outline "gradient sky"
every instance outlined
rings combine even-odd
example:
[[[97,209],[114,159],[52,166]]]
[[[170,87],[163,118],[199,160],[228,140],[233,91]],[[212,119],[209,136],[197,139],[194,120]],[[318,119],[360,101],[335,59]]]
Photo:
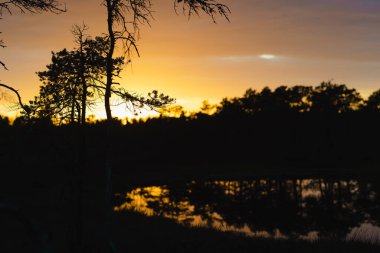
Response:
[[[214,23],[206,16],[195,16],[190,19],[173,11],[173,0],[153,0],[154,20],[150,26],[143,27],[139,43],[141,58],[134,58],[132,67],[127,67],[123,74],[122,85],[129,90],[145,93],[154,89],[164,92],[176,98],[178,103],[191,110],[197,110],[204,99],[217,103],[224,97],[240,96],[248,88],[260,89],[265,86],[274,87],[281,85],[316,85],[323,81],[331,80],[355,88],[365,96],[380,88],[380,1],[374,0],[219,0],[229,6],[231,10],[230,23],[220,18]],[[26,101],[38,93],[39,82],[35,72],[43,70],[50,61],[51,52],[73,47],[73,39],[70,32],[72,25],[84,22],[90,27],[89,34],[95,36],[105,32],[106,25],[105,10],[100,0],[66,0],[67,12],[59,15],[51,14],[21,14],[16,12],[11,16],[4,14],[1,23],[2,36],[8,47],[0,50],[0,57],[7,64],[9,71],[0,70],[0,81],[18,88]],[[114,108],[115,116],[124,117],[126,112],[123,108]],[[2,102],[0,114],[10,114],[7,103]],[[105,114],[96,112],[100,116]]]

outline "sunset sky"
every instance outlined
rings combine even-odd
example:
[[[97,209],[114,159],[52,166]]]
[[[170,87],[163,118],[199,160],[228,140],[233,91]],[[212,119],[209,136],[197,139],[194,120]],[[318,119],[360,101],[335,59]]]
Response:
[[[380,88],[380,1],[376,0],[238,0],[219,0],[231,8],[230,23],[219,17],[216,25],[205,15],[193,16],[190,20],[180,13],[176,14],[173,9],[173,0],[153,0],[154,19],[149,26],[143,27],[139,44],[141,58],[134,57],[132,67],[127,67],[123,73],[122,85],[129,90],[144,93],[157,89],[176,98],[178,103],[190,110],[197,110],[204,99],[216,103],[224,97],[240,96],[248,88],[260,89],[265,86],[274,87],[281,85],[316,85],[325,80],[345,84],[356,89],[365,96]],[[35,72],[44,70],[46,65],[50,63],[51,52],[73,47],[73,39],[70,31],[73,24],[85,23],[90,27],[89,34],[95,36],[105,32],[106,24],[105,9],[101,4],[101,0],[66,0],[67,12],[59,15],[47,13],[39,14],[21,14],[15,10],[12,16],[4,13],[1,22],[1,36],[8,48],[0,49],[0,59],[7,64],[8,71],[0,70],[0,81],[18,89],[26,101],[38,93],[39,82]],[[0,114],[12,114],[9,108],[10,102],[1,102]],[[114,108],[115,116],[123,117],[127,114],[123,108]],[[100,110],[95,112],[100,117],[105,114]]]

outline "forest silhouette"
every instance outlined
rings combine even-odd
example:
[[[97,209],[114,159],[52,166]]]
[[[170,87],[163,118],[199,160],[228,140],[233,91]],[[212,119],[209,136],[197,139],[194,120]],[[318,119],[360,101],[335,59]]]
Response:
[[[325,238],[342,237],[347,231],[367,218],[364,213],[356,214],[356,209],[342,206],[348,204],[364,210],[369,205],[377,204],[378,199],[369,194],[378,186],[365,185],[361,188],[366,193],[354,192],[365,196],[357,201],[350,201],[351,195],[337,183],[338,193],[329,179],[324,182],[325,190],[320,192],[325,198],[318,203],[305,203],[311,211],[302,216],[303,207],[296,180],[289,189],[290,184],[280,178],[291,175],[314,176],[329,175],[370,177],[377,174],[378,165],[377,148],[380,138],[380,89],[365,99],[355,90],[344,85],[325,82],[315,86],[281,86],[273,90],[267,87],[259,91],[249,88],[241,97],[225,98],[215,106],[205,101],[200,111],[190,113],[174,103],[174,98],[154,90],[143,96],[118,86],[121,70],[130,63],[132,54],[140,55],[137,43],[141,27],[153,20],[151,0],[101,0],[106,15],[107,32],[93,38],[87,35],[88,25],[73,25],[74,48],[52,52],[51,61],[44,70],[37,72],[41,85],[38,93],[30,102],[23,101],[19,91],[10,84],[0,83],[0,87],[16,95],[21,116],[11,122],[9,118],[0,115],[0,159],[3,170],[0,185],[0,221],[7,222],[6,232],[13,232],[19,228],[9,217],[21,223],[24,229],[12,239],[18,241],[27,238],[23,252],[50,252],[50,247],[59,252],[117,252],[113,237],[123,237],[123,228],[115,229],[123,218],[114,214],[115,192],[124,192],[126,187],[154,184],[183,179],[202,179],[216,177],[276,176],[281,179],[261,188],[269,187],[268,198],[256,199],[257,191],[250,189],[246,195],[233,193],[233,197],[219,194],[225,190],[223,185],[210,190],[208,186],[193,180],[193,194],[184,193],[180,187],[171,188],[174,198],[185,198],[194,200],[200,213],[207,219],[208,212],[214,210],[222,214],[227,221],[238,226],[242,225],[237,216],[247,218],[252,227],[271,228],[280,227],[291,236],[305,232],[300,225],[313,226],[310,213],[326,206],[335,208],[335,200],[344,202],[333,216],[347,220],[344,227],[325,216],[320,216],[322,226],[335,225]],[[175,11],[179,7],[187,17],[203,13],[214,21],[217,15],[229,21],[230,7],[212,0],[178,0],[173,2]],[[0,3],[0,18],[4,12],[11,14],[16,11],[34,13],[44,12],[63,13],[67,9],[57,0],[10,0]],[[112,116],[111,97],[117,97],[136,115],[143,109],[161,110],[160,116],[146,119],[127,119],[127,124]],[[107,119],[92,122],[87,110],[98,100],[103,101]],[[283,216],[288,216],[299,225],[293,227],[279,219],[271,219],[271,208],[284,209]],[[253,204],[264,217],[261,221],[244,208]],[[239,214],[224,211],[237,206],[222,205],[231,200],[238,206]],[[160,232],[177,230],[166,223]],[[7,70],[6,62],[0,60],[1,70]],[[139,218],[128,221],[134,226],[139,223]],[[0,39],[0,47],[5,51],[6,43]],[[203,198],[213,196],[213,201],[206,203]],[[378,212],[378,206],[368,209],[372,213]],[[178,211],[172,206],[168,206],[170,213]],[[377,226],[377,215],[372,216]],[[207,194],[200,198],[195,194]],[[241,181],[239,189],[246,184]]]
[[[129,164],[145,164],[145,169],[152,170],[161,164],[222,164],[226,162],[256,165],[262,164],[268,167],[279,165],[334,168],[341,167],[370,167],[378,163],[376,147],[380,139],[378,131],[380,124],[380,91],[376,91],[365,100],[355,89],[350,89],[346,85],[323,82],[317,86],[295,86],[291,87],[281,86],[273,90],[266,87],[260,91],[249,89],[241,97],[225,98],[217,105],[211,105],[206,102],[198,112],[188,113],[178,106],[170,106],[158,117],[137,120],[133,119],[124,125],[121,120],[113,119],[114,132],[112,139],[114,162],[122,169],[127,155]],[[44,117],[39,115],[28,119],[26,116],[15,119],[12,125],[6,117],[1,118],[2,145],[4,149],[11,146],[20,146],[24,139],[16,136],[23,136],[28,132],[29,143],[34,143],[34,148],[27,153],[42,150],[55,150],[48,147],[58,145],[51,141],[52,135],[61,140],[59,146],[74,146],[79,139],[76,129],[80,126],[76,121],[58,125],[54,124],[54,117]],[[101,156],[102,146],[106,140],[103,133],[106,126],[104,121],[87,122],[85,133],[87,141],[85,150],[89,161],[97,161]],[[55,156],[46,154],[45,160]],[[68,149],[69,157],[73,150]],[[48,164],[56,162],[52,160]]]

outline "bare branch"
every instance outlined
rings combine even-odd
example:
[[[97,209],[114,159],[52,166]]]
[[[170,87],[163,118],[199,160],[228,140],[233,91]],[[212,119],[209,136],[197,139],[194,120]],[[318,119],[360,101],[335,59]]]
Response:
[[[17,9],[22,12],[26,12],[37,13],[47,11],[52,12],[58,14],[64,12],[66,12],[66,4],[62,7],[57,0],[10,0],[6,1],[0,2],[0,16],[2,15],[4,10],[8,12],[10,14],[12,14],[12,7]]]
[[[72,28],[71,33],[72,33],[74,37],[74,41],[76,45],[81,45],[85,40],[90,38],[86,33],[89,29],[89,28],[83,21],[83,24],[81,25],[74,24]]]
[[[183,4],[182,5],[182,12],[188,16],[190,19],[190,16],[194,14],[199,15],[201,11],[202,12],[203,12],[211,17],[214,22],[216,22],[216,15],[220,15],[221,16],[229,21],[229,15],[231,12],[228,6],[217,2],[214,0],[175,0],[174,3],[174,9],[177,10],[179,5]]]
[[[136,111],[136,108],[141,109],[147,108],[151,110],[157,110],[160,108],[174,103],[176,100],[155,90],[151,92],[146,96],[139,95],[135,93],[132,93],[123,88],[116,89],[112,88],[111,93],[117,96],[122,100],[119,104],[126,104],[128,109],[134,112]],[[95,88],[100,91],[107,88],[104,86],[93,84],[91,84],[87,87]]]
[[[24,105],[22,101],[21,97],[18,91],[12,87],[4,84],[0,83],[0,87],[1,87],[5,88],[11,91],[16,94],[18,101],[19,104],[21,108],[25,111],[27,115],[30,113],[29,107]]]
[[[0,60],[0,65],[6,70],[8,70],[5,64],[1,61]]]
[[[14,7],[24,14],[24,12],[37,13],[47,11],[57,14],[64,12],[66,12],[66,4],[62,7],[57,0],[9,0],[0,2],[0,20],[4,10],[11,15]],[[4,62],[0,61],[0,64],[6,71],[7,69]],[[0,40],[0,47],[3,48],[5,47],[3,40]]]
[[[123,45],[124,52],[124,56],[130,58],[133,52],[139,56],[137,45],[137,41],[139,37],[140,30],[140,26],[145,24],[150,25],[150,20],[153,19],[152,12],[152,5],[150,0],[104,0],[103,4],[106,6],[110,13],[111,22],[114,29],[112,36]]]
[[[6,47],[3,40],[0,40],[0,48],[5,48]],[[1,60],[0,62],[0,65],[6,70],[8,70],[5,64],[5,62],[4,64]],[[1,31],[0,34],[2,33]],[[1,17],[0,19],[1,21]]]

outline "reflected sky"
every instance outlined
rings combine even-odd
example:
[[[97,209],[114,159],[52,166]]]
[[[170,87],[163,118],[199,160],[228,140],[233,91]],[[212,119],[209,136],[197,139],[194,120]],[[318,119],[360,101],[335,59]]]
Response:
[[[208,227],[224,231],[235,231],[251,237],[261,237],[279,239],[292,239],[313,240],[324,239],[357,240],[375,243],[380,243],[380,209],[378,192],[379,188],[378,184],[356,180],[318,179],[259,179],[255,180],[231,181],[206,181],[137,188],[122,194],[117,195],[118,204],[114,207],[114,211],[132,210],[150,216],[154,215],[166,217],[187,225]]]

